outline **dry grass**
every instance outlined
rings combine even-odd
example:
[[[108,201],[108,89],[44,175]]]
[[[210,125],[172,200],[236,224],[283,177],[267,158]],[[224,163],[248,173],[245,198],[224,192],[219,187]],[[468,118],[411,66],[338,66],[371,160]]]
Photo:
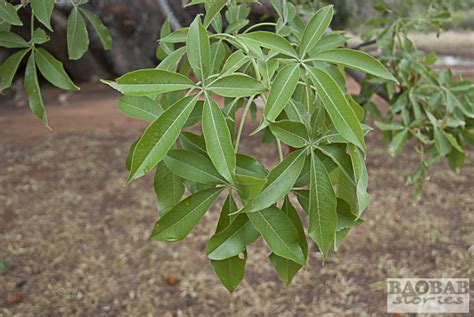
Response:
[[[139,131],[116,133],[104,132],[63,134],[47,138],[36,144],[0,145],[0,257],[10,268],[0,279],[0,293],[23,292],[24,298],[20,304],[8,304],[0,299],[0,316],[231,316],[312,316],[324,313],[357,315],[378,314],[385,312],[384,282],[387,277],[473,277],[474,212],[472,152],[461,175],[453,175],[444,167],[435,170],[422,201],[414,202],[409,189],[402,186],[408,169],[413,167],[414,156],[408,154],[402,158],[389,158],[380,143],[372,136],[369,145],[370,151],[368,159],[372,203],[365,216],[366,222],[354,231],[338,253],[323,266],[313,245],[309,267],[298,275],[290,286],[286,287],[280,283],[267,259],[269,253],[260,240],[249,250],[250,258],[245,281],[232,295],[220,286],[203,251],[208,236],[215,229],[216,209],[209,213],[185,241],[172,244],[152,242],[147,239],[156,217],[150,177],[134,183],[128,188],[121,187],[126,174],[122,162],[127,145]],[[256,141],[244,140],[245,150],[256,154],[268,164],[273,163],[273,148],[257,147]],[[174,286],[167,285],[164,278],[175,276],[179,282]]]

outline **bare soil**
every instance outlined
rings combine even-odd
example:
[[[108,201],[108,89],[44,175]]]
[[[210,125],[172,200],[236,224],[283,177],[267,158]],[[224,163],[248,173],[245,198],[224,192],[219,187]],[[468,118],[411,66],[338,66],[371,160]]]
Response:
[[[268,260],[269,251],[260,240],[250,247],[246,279],[234,294],[230,294],[219,284],[204,253],[206,241],[214,230],[221,201],[205,217],[185,241],[171,244],[149,241],[148,236],[157,217],[151,176],[140,180],[126,188],[122,186],[126,173],[123,161],[130,144],[145,128],[144,124],[125,117],[115,110],[116,94],[91,87],[72,97],[65,103],[61,104],[55,91],[48,92],[48,113],[53,131],[48,131],[25,109],[3,109],[0,113],[0,258],[8,267],[0,277],[0,316],[315,316],[327,313],[334,315],[380,315],[386,312],[384,288],[385,279],[389,277],[473,277],[474,239],[474,177],[473,152],[468,153],[465,168],[459,175],[452,174],[444,164],[435,169],[421,201],[413,200],[410,187],[404,187],[405,177],[416,164],[416,156],[411,152],[394,159],[388,155],[376,132],[369,137],[368,164],[372,202],[365,216],[365,223],[355,229],[337,254],[333,254],[323,267],[318,249],[313,245],[308,268],[298,274],[291,285],[285,287],[279,280]],[[275,148],[260,145],[258,137],[243,139],[243,151],[258,156],[268,167],[275,163]]]

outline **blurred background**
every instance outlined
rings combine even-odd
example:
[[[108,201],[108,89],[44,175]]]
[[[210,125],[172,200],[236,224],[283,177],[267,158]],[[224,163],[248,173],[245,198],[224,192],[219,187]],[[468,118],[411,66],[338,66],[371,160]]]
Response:
[[[70,8],[67,1],[58,1],[53,17],[54,32],[47,48],[64,63],[66,69],[82,90],[76,93],[63,92],[50,86],[40,78],[43,95],[52,131],[45,128],[29,111],[19,71],[12,87],[0,96],[0,316],[20,315],[33,316],[145,316],[207,316],[252,315],[310,316],[324,313],[361,315],[385,313],[385,279],[389,277],[473,277],[474,235],[474,169],[471,152],[466,154],[466,166],[459,175],[451,173],[445,165],[433,171],[421,200],[414,200],[410,188],[404,185],[408,172],[417,166],[417,154],[408,150],[397,158],[390,157],[376,129],[368,138],[369,191],[373,200],[365,216],[365,223],[355,229],[337,254],[333,254],[323,266],[317,248],[313,245],[308,268],[299,273],[288,287],[280,282],[267,258],[268,252],[260,240],[250,247],[246,278],[233,294],[229,294],[219,283],[203,251],[209,234],[213,232],[221,202],[214,207],[216,212],[207,214],[186,240],[171,244],[147,240],[157,217],[152,177],[147,177],[124,188],[122,184],[127,174],[124,163],[129,145],[146,129],[146,124],[126,117],[117,111],[115,104],[120,95],[98,82],[98,78],[113,78],[135,69],[156,66],[156,51],[161,25],[169,17],[173,26],[185,26],[203,9],[198,6],[183,9],[183,1],[142,0],[101,0],[88,3],[87,8],[99,15],[110,31],[114,41],[112,50],[105,52],[92,31],[90,51],[79,61],[67,60],[66,23]],[[448,31],[437,37],[435,33],[412,33],[412,38],[420,49],[440,54],[435,69],[449,69],[474,81],[474,1],[386,0],[402,16],[416,16],[434,2],[440,2],[452,9],[453,19],[442,27]],[[350,0],[332,0],[336,14],[331,28],[345,31],[354,45],[361,42],[360,35],[369,28],[367,22],[380,14],[372,8],[376,1]],[[244,137],[241,151],[254,155],[270,167],[276,163],[276,148],[261,144],[257,137]],[[267,1],[252,7],[252,22],[274,20],[275,14]],[[322,1],[293,1],[306,10],[314,10],[323,5]],[[27,10],[21,17],[26,26],[14,30],[20,33],[29,30]],[[0,48],[0,65],[13,51]],[[360,86],[349,78],[349,90],[356,93]],[[250,132],[254,127],[249,123],[246,129]]]

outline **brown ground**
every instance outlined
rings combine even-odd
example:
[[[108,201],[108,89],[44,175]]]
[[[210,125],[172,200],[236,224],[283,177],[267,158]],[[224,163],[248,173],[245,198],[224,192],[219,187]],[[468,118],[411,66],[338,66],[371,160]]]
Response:
[[[385,312],[385,298],[383,286],[387,277],[473,277],[474,240],[473,153],[468,154],[465,168],[460,175],[453,175],[444,165],[434,170],[423,199],[417,203],[411,196],[411,189],[404,186],[405,177],[415,163],[415,155],[408,153],[398,158],[390,158],[375,132],[370,137],[368,162],[372,202],[365,216],[366,222],[355,230],[340,250],[322,267],[319,255],[313,246],[308,269],[301,272],[287,288],[279,281],[267,259],[268,251],[260,241],[250,248],[246,279],[234,294],[230,294],[219,284],[203,251],[209,234],[214,231],[218,205],[199,225],[185,241],[172,244],[148,241],[148,237],[156,217],[154,196],[150,177],[137,181],[127,188],[121,187],[126,175],[123,161],[129,145],[140,133],[145,125],[124,117],[114,109],[116,95],[106,91],[89,88],[72,98],[64,105],[57,104],[54,91],[49,93],[48,112],[53,132],[45,130],[26,109],[2,110],[0,117],[0,257],[9,268],[0,277],[0,316],[146,316],[231,316],[312,316],[324,313],[360,315],[365,314],[381,314]],[[243,151],[255,154],[268,165],[273,164],[275,153],[272,147],[258,145],[258,139],[243,139]],[[171,285],[175,277],[178,284]]]

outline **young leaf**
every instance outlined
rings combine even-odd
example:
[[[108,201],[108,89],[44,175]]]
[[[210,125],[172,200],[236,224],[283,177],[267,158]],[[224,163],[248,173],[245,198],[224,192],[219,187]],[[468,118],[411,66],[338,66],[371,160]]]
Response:
[[[259,232],[257,231],[249,220],[247,214],[241,214],[234,220],[228,226],[211,237],[206,247],[206,253],[209,258],[213,260],[221,260],[238,255],[244,251],[246,246],[254,242],[259,236]]]
[[[1,1],[0,4],[0,18],[4,20],[9,24],[18,26],[22,26],[23,24],[20,19],[14,6],[10,3],[6,1]],[[1,33],[0,35],[0,39],[2,37]]]
[[[311,171],[308,212],[309,216],[308,232],[312,239],[316,242],[324,257],[327,258],[328,252],[333,245],[335,237],[337,221],[336,204],[336,197],[327,171],[320,159],[319,159],[313,151],[311,154]]]
[[[143,69],[128,73],[117,79],[116,82],[103,81],[108,85],[126,95],[137,96],[153,96],[157,94],[188,89],[195,87],[193,82],[189,78],[177,73],[155,69]]]
[[[87,19],[91,24],[99,38],[101,42],[104,49],[107,50],[111,49],[113,43],[112,38],[109,31],[105,25],[103,23],[99,17],[92,12],[88,10],[81,7],[78,9],[85,15]]]
[[[27,96],[29,102],[29,106],[31,110],[43,123],[47,128],[48,126],[47,116],[46,114],[41,94],[38,80],[37,75],[35,63],[35,56],[33,52],[29,58],[27,64],[25,72],[24,85]]]
[[[264,113],[266,119],[271,122],[275,121],[275,120],[288,103],[296,88],[298,80],[300,76],[299,64],[289,64],[281,69],[275,78],[274,82],[271,86],[270,91],[267,102],[265,106]]]
[[[10,87],[12,83],[14,77],[21,62],[25,56],[29,51],[29,49],[23,49],[13,54],[4,61],[0,68],[0,92]]]
[[[77,7],[74,7],[71,12],[68,18],[67,25],[67,40],[68,52],[69,58],[73,60],[77,60],[81,58],[86,52],[88,48],[89,44],[89,39],[87,30],[85,22]]]
[[[308,136],[308,132],[305,125],[299,122],[286,120],[282,120],[270,124],[270,128],[275,137],[282,141],[282,142],[291,146],[295,148],[301,148],[305,146],[309,143]]]
[[[311,19],[306,26],[301,40],[301,44],[300,48],[301,56],[305,56],[306,52],[310,51],[317,44],[324,34],[328,28],[331,22],[333,16],[334,10],[332,5],[330,6],[326,6],[317,11],[315,15]]]
[[[206,212],[213,204],[224,188],[213,188],[200,191],[186,198],[174,207],[157,221],[151,235],[152,240],[168,241],[170,242],[182,240],[189,234]]]
[[[147,128],[134,149],[130,173],[127,180],[127,184],[136,179],[146,174],[163,159],[174,144],[179,135],[180,131],[186,122],[198,99],[199,95],[196,95],[183,98],[169,108],[164,112]]]
[[[233,183],[236,165],[236,159],[229,129],[222,111],[215,102],[206,95],[202,118],[202,127],[208,153],[211,160],[219,173],[229,182]]]
[[[38,28],[34,30],[31,40],[29,41],[34,44],[43,44],[49,41],[50,39],[50,38],[43,29],[39,28]]]
[[[255,79],[246,75],[236,74],[223,77],[210,84],[208,87],[209,90],[219,95],[226,97],[236,98],[250,96],[255,95],[261,93],[264,89],[263,85]]]
[[[361,51],[341,48],[325,51],[313,56],[312,60],[319,61],[323,61],[337,64],[356,69],[372,75],[398,83],[397,79],[388,71],[382,63],[370,55]]]
[[[201,21],[201,17],[198,15],[190,26],[187,36],[186,44],[188,60],[197,78],[198,78],[202,81],[209,76],[210,72],[211,57],[210,50],[210,44],[207,32],[203,25]]]
[[[29,46],[27,42],[20,36],[15,33],[2,31],[1,33],[0,31],[0,47],[11,48],[28,48]],[[0,3],[0,7],[2,6]]]
[[[284,38],[274,33],[265,31],[259,31],[255,32],[239,35],[238,39],[244,42],[263,47],[289,56],[296,57],[297,55],[294,49],[288,41]]]
[[[278,208],[274,207],[271,207],[266,209],[247,214],[252,224],[261,234],[273,253],[284,258],[291,260],[301,265],[305,265],[305,256],[299,244],[299,238],[298,233],[294,225],[288,216]]]
[[[52,13],[54,8],[55,0],[30,0],[31,8],[32,6],[33,13],[38,20],[51,31],[53,31],[52,27],[50,22]]]
[[[130,117],[133,118],[146,121],[151,122],[157,119],[164,111],[160,105],[159,105],[153,100],[147,97],[139,96],[123,96],[118,100],[117,105],[118,110]]]
[[[308,68],[310,76],[325,107],[336,129],[341,134],[343,138],[361,148],[365,152],[366,148],[362,131],[359,121],[355,113],[337,84],[331,77],[322,71],[316,68]]]
[[[278,165],[269,172],[267,184],[257,197],[247,203],[247,205],[243,208],[242,212],[252,213],[266,208],[274,204],[285,196],[292,188],[299,176],[304,165],[305,159],[304,151],[298,151],[290,154]]]
[[[225,181],[212,164],[212,162],[205,156],[196,152],[185,150],[171,150],[164,159],[166,166],[175,174],[187,180],[203,184],[223,184]]]
[[[80,88],[75,85],[67,74],[63,67],[63,64],[49,53],[49,52],[42,48],[38,48],[35,55],[36,59],[36,64],[41,73],[50,83],[59,88],[66,90],[77,90]]]
[[[183,180],[179,177],[171,172],[164,163],[165,162],[160,162],[157,167],[154,177],[154,188],[157,199],[157,205],[160,216],[164,216],[168,211],[180,201],[185,189],[183,184]]]

